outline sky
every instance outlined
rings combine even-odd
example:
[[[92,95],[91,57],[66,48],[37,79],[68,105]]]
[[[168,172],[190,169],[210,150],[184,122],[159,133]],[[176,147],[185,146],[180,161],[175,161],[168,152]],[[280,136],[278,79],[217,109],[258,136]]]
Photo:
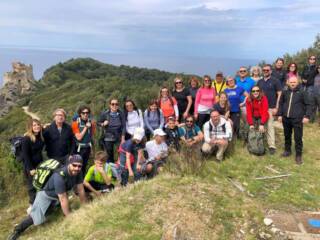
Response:
[[[57,0],[53,1],[33,0],[24,1],[12,0],[0,0],[0,48],[40,49],[66,51],[101,52],[117,54],[137,54],[158,56],[203,57],[245,59],[273,59],[286,53],[293,53],[312,44],[320,26],[320,1],[310,0],[222,0],[115,0]]]

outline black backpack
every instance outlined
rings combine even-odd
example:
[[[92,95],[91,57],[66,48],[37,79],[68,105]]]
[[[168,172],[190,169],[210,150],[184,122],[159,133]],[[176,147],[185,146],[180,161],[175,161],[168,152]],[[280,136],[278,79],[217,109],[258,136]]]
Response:
[[[11,147],[11,153],[18,162],[22,162],[23,161],[22,156],[22,142],[24,138],[23,136],[16,136],[9,139],[9,140]]]

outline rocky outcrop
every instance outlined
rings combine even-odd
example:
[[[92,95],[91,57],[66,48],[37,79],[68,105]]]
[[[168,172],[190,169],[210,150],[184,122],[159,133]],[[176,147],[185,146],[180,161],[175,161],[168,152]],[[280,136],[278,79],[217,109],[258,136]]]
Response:
[[[31,92],[33,89],[35,81],[33,74],[33,69],[32,65],[26,65],[19,62],[15,62],[11,64],[14,71],[5,73],[3,77],[3,86],[0,90],[0,117],[1,117],[8,113],[11,107],[17,104],[19,98]]]

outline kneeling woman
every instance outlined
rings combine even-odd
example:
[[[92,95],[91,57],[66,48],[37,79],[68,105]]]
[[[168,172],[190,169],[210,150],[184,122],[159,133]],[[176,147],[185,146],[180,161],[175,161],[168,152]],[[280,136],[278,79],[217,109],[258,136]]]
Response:
[[[43,161],[42,152],[44,145],[44,140],[42,134],[42,127],[40,121],[35,119],[30,119],[27,125],[27,130],[22,141],[22,155],[25,177],[26,175],[29,198],[29,203],[31,207],[35,199],[36,193],[36,189],[34,188],[32,183],[33,177],[36,171],[36,167]],[[31,211],[31,208],[27,209]]]
[[[121,176],[121,185],[127,185],[130,176],[130,178],[138,179],[141,169],[141,164],[144,160],[143,149],[144,147],[142,143],[143,138],[145,133],[143,128],[136,128],[131,139],[126,140],[125,142],[120,145],[119,150],[119,173]]]
[[[258,86],[254,86],[251,91],[250,96],[247,98],[246,103],[247,120],[248,124],[252,130],[256,128],[260,131],[259,132],[263,133],[265,132],[265,128],[264,126],[267,122],[269,117],[268,110],[268,101],[266,96],[262,93],[260,88]]]

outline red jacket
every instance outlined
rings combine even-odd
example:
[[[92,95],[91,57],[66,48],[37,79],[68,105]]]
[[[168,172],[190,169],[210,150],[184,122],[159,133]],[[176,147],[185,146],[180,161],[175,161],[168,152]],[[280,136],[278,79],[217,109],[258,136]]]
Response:
[[[267,122],[269,117],[268,108],[268,101],[266,96],[263,96],[260,100],[254,99],[251,101],[247,99],[246,101],[247,121],[249,125],[254,125],[254,123],[253,119],[256,118],[260,118],[261,122],[262,125],[266,123]]]

